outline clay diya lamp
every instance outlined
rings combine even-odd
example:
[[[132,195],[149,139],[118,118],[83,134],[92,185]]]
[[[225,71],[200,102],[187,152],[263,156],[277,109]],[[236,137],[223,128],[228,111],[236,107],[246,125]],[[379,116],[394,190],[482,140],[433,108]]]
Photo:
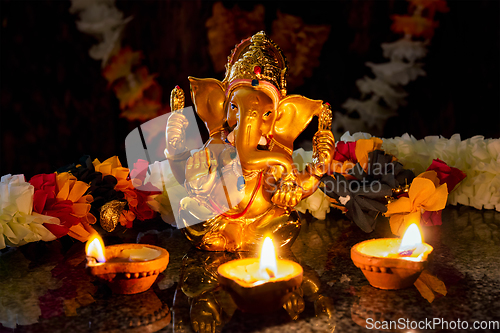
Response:
[[[160,273],[166,269],[169,261],[169,253],[163,248],[151,245],[143,244],[123,244],[104,247],[102,240],[98,235],[87,242],[86,248],[87,260],[86,270],[92,275],[106,282],[114,294],[134,294],[146,291],[150,288],[157,278]]]
[[[351,249],[351,258],[356,266],[361,269],[366,278],[373,287],[390,290],[406,288],[412,286],[426,266],[433,249],[430,245],[422,242],[422,238],[417,224],[412,224],[404,234],[403,239],[395,238],[385,238],[368,240],[354,245]]]
[[[283,307],[293,291],[297,289],[302,284],[303,270],[298,263],[288,260],[277,259],[272,241],[268,236],[264,242],[262,249],[260,258],[250,258],[233,260],[219,266],[218,271],[218,280],[223,289],[228,292],[239,309],[244,312],[253,313],[263,313],[275,311]]]

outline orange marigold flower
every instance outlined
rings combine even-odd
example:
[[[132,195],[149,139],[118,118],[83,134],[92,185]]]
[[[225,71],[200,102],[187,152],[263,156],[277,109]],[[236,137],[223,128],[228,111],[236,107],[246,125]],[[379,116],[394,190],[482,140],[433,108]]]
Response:
[[[79,219],[80,223],[74,225],[69,228],[68,235],[83,242],[87,240],[91,233],[95,232],[93,228],[89,225],[96,223],[96,218],[90,213],[91,203],[93,199],[92,195],[85,195],[85,193],[90,186],[82,181],[78,181],[76,177],[67,172],[56,175],[56,200],[59,202],[72,202],[71,208],[72,210],[71,215]]]
[[[416,37],[423,37],[427,39],[432,38],[434,33],[434,29],[438,27],[439,23],[430,19],[420,16],[395,15],[391,16],[394,21],[390,29],[397,33],[409,34]]]
[[[380,150],[383,142],[380,138],[373,137],[369,139],[360,139],[356,141],[355,154],[358,162],[363,168],[366,172],[366,170],[369,160],[368,154],[375,150]]]
[[[125,193],[129,190],[133,190],[134,188],[131,181],[128,178],[130,172],[128,168],[123,167],[118,157],[114,156],[107,159],[103,162],[100,162],[97,158],[92,162],[94,166],[96,172],[102,172],[103,176],[110,175],[114,176],[118,180],[114,190],[120,191]]]
[[[155,82],[155,78],[157,74],[150,75],[147,67],[139,67],[135,72],[130,74],[127,78],[123,78],[117,81],[113,88],[117,97],[120,101],[120,107],[122,110],[128,107],[132,107],[143,98],[145,90],[152,86]]]
[[[110,61],[108,65],[104,68],[102,73],[106,80],[111,84],[116,80],[123,77],[127,77],[131,72],[133,66],[138,64],[142,58],[142,53],[139,51],[134,52],[130,47],[125,47],[120,49],[119,53],[114,56]]]

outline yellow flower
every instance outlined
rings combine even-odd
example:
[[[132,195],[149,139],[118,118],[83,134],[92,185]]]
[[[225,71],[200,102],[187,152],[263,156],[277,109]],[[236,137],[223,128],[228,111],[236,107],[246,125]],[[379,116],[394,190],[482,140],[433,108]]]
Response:
[[[130,171],[128,168],[122,167],[121,163],[116,155],[112,157],[101,163],[98,159],[93,160],[93,164],[96,172],[101,172],[103,176],[110,175],[116,177],[117,183],[114,188],[117,191],[123,192],[126,199],[130,208],[136,208],[140,203],[138,199],[136,190],[131,180],[128,178]],[[129,213],[126,220],[128,221],[132,218]],[[123,224],[125,220],[126,219],[122,219]]]
[[[435,171],[426,171],[414,179],[409,187],[408,197],[402,197],[392,202],[387,205],[388,210],[384,215],[390,217],[390,222],[391,230],[393,234],[401,236],[411,223],[416,223],[420,224],[421,214],[426,211],[438,211],[445,208],[447,200],[448,192],[446,184],[439,185],[439,180]]]
[[[87,240],[91,233],[95,232],[93,228],[89,225],[95,223],[96,219],[90,212],[91,205],[89,204],[94,201],[92,195],[85,195],[85,193],[90,186],[86,182],[78,181],[76,177],[67,172],[63,173],[57,174],[56,178],[57,192],[56,199],[58,202],[68,200],[73,203],[71,207],[72,210],[70,214],[80,220],[80,223],[71,226],[69,229],[68,235],[83,242]]]
[[[133,190],[134,188],[131,181],[127,179],[130,172],[128,168],[122,167],[121,163],[117,156],[113,156],[101,163],[97,158],[92,162],[94,166],[96,172],[102,172],[103,176],[110,175],[114,176],[117,180],[117,184],[115,186],[115,190],[125,192],[128,190]]]
[[[336,160],[332,160],[332,164],[331,162],[330,167],[329,174],[331,174],[338,173],[343,175],[346,179],[353,179],[356,178],[348,173],[355,165],[356,164],[349,160],[342,162]]]
[[[358,162],[363,168],[366,172],[366,170],[369,160],[368,154],[375,150],[380,150],[383,142],[380,138],[373,137],[369,139],[360,139],[356,141],[355,154]]]
[[[354,179],[354,177],[348,173],[356,164],[357,161],[366,172],[369,160],[369,153],[375,150],[380,150],[383,142],[380,138],[373,137],[369,139],[360,139],[355,142],[355,145],[351,142],[338,144],[336,149],[338,149],[330,166],[329,174],[338,173],[342,174],[347,179]],[[354,149],[348,147],[356,146]],[[334,158],[340,159],[338,161]]]

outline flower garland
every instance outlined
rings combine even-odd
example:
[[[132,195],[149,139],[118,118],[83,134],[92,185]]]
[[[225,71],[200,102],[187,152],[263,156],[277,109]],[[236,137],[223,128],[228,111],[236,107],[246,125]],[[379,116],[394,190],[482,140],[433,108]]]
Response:
[[[396,116],[398,108],[406,104],[407,92],[403,89],[408,83],[415,80],[420,76],[426,76],[421,60],[427,55],[427,46],[434,33],[434,29],[440,24],[434,20],[436,12],[447,13],[449,9],[445,0],[409,0],[408,13],[411,15],[392,15],[393,22],[391,29],[394,33],[403,34],[403,38],[391,43],[382,43],[383,57],[390,59],[388,62],[377,64],[367,61],[366,66],[370,67],[375,78],[365,77],[356,81],[357,86],[362,95],[361,99],[348,98],[342,106],[347,112],[342,113],[337,110],[334,114],[335,119],[333,130],[335,136],[341,135],[345,128],[357,131],[369,131],[375,133],[381,133],[388,118]],[[359,117],[351,116],[358,113]]]
[[[79,19],[76,23],[76,27],[82,32],[93,36],[100,42],[89,49],[89,54],[93,59],[102,61],[102,74],[108,82],[108,87],[114,91],[120,102],[121,116],[131,121],[136,120],[146,121],[165,113],[161,99],[162,89],[155,79],[156,74],[150,74],[147,67],[140,64],[143,57],[141,51],[134,51],[129,47],[121,47],[121,35],[126,24],[131,21],[132,17],[124,18],[123,14],[115,5],[114,0],[72,0],[69,11],[73,14],[79,13]]]
[[[356,133],[352,137],[348,131],[336,145],[328,174],[321,179],[320,189],[324,194],[315,193],[298,204],[295,209],[302,212],[310,211],[315,217],[323,218],[331,207],[338,208],[364,231],[369,232],[374,231],[377,215],[382,214],[388,217],[393,234],[400,235],[413,222],[424,226],[441,225],[441,212],[445,207],[450,194],[462,181],[467,175],[455,167],[448,165],[437,156],[425,160],[427,167],[423,166],[416,170],[409,170],[405,159],[400,160],[398,153],[388,147],[388,142],[401,148],[396,139],[381,139],[372,137],[366,133]],[[294,160],[300,166],[312,159],[312,152],[294,151]],[[415,157],[416,153],[412,151],[409,156]],[[421,173],[416,178],[414,171]]]
[[[60,224],[47,224],[46,227],[58,238],[68,234],[72,237],[81,241],[86,241],[92,231],[90,225],[95,223],[96,219],[90,212],[90,204],[93,200],[92,194],[86,194],[89,185],[81,181],[69,173],[65,172],[58,174],[42,174],[32,177],[29,182],[35,189],[33,197],[33,210],[40,214],[59,218]]]
[[[377,64],[367,61],[366,65],[371,68],[375,78],[365,77],[355,82],[362,95],[361,99],[348,98],[343,105],[345,112],[335,112],[334,135],[339,135],[338,131],[347,128],[363,131],[369,130],[375,133],[381,132],[388,118],[396,115],[399,107],[405,105],[407,94],[402,87],[421,76],[426,76],[421,60],[426,56],[428,44],[439,24],[434,20],[436,12],[447,13],[449,9],[445,0],[409,0],[408,15],[393,15],[391,29],[395,33],[405,35],[399,40],[392,43],[382,43],[384,57],[389,58],[389,62]],[[94,59],[102,61],[102,73],[120,101],[121,116],[131,121],[136,120],[146,121],[169,111],[169,107],[161,104],[162,89],[155,80],[156,74],[150,74],[148,68],[140,63],[144,55],[139,51],[133,51],[129,46],[121,47],[121,36],[126,25],[133,17],[124,18],[124,14],[115,5],[115,0],[71,0],[70,14],[78,14],[77,29],[84,33],[94,36],[99,42],[91,47],[88,54]],[[232,10],[226,10],[220,3],[216,3],[213,8],[214,14],[207,22],[207,27],[213,32],[209,34],[211,57],[220,53],[220,26],[227,36],[227,21],[245,14],[237,7]],[[316,33],[319,47],[307,47],[295,50],[308,52],[320,50],[330,30],[328,26],[310,26],[305,30]],[[292,16],[279,14],[273,28],[285,26],[288,34],[290,29],[295,29],[303,23]],[[263,6],[258,6],[246,19],[252,21],[255,26],[262,25]],[[315,55],[310,54],[299,59],[314,63]],[[231,34],[230,38],[224,38],[224,45],[235,37]],[[288,38],[281,38],[285,46]],[[294,41],[293,48],[301,43]],[[218,46],[212,46],[215,39]],[[294,68],[304,68],[304,66],[295,66]],[[280,40],[279,32],[275,37]],[[356,113],[360,117],[352,117]]]
[[[478,209],[494,209],[500,212],[500,139],[485,139],[480,135],[463,141],[457,133],[449,139],[438,136],[432,136],[419,140],[407,134],[400,137],[385,139],[373,138],[370,134],[361,132],[351,134],[347,131],[336,144],[331,171],[335,178],[330,180],[330,187],[323,188],[323,193],[316,192],[311,196],[300,202],[295,208],[303,213],[309,211],[317,218],[323,218],[331,207],[339,208],[350,218],[364,230],[370,232],[374,227],[374,215],[382,213],[390,218],[391,230],[398,235],[410,220],[419,221],[422,226],[441,225],[441,210],[447,202],[453,205],[460,204]],[[368,151],[369,163],[376,163],[389,172],[379,172],[378,179],[363,171],[371,164],[362,167],[358,162],[363,160]],[[300,166],[312,160],[312,152],[297,149],[294,153],[294,161]],[[358,190],[364,180],[365,187],[376,181],[382,185],[379,193],[373,193],[369,191],[352,193],[348,189]],[[387,190],[387,184],[395,196],[386,198],[381,195]],[[401,187],[402,176],[408,182]],[[420,175],[412,179],[410,172]],[[387,181],[399,180],[398,182],[391,185]],[[339,190],[338,183],[345,184]],[[368,147],[373,146],[373,150],[359,147]],[[393,156],[394,160],[390,161],[387,156]],[[337,185],[337,190],[333,191],[333,185]],[[379,205],[385,203],[385,208]],[[446,183],[446,190],[442,187]]]
[[[407,168],[412,170],[416,173],[421,173],[435,159],[441,160],[448,165],[464,171],[467,176],[449,196],[448,203],[454,205],[460,204],[478,209],[494,209],[500,212],[500,139],[486,139],[482,136],[476,136],[462,141],[459,134],[455,134],[449,139],[439,136],[429,136],[419,140],[408,134],[399,137],[383,139],[382,149],[393,155]],[[339,140],[344,141],[355,141],[361,138],[368,138],[372,136],[367,133],[356,133],[351,136],[348,131]],[[451,175],[449,170],[443,170],[442,177],[457,177],[456,173]]]
[[[19,246],[36,241],[51,241],[66,235],[82,242],[86,241],[92,233],[96,232],[92,226],[97,221],[96,216],[100,216],[101,227],[109,232],[113,231],[118,224],[131,229],[135,220],[143,221],[153,218],[156,214],[151,207],[155,207],[154,199],[160,192],[150,185],[147,192],[137,188],[146,185],[143,172],[146,161],[139,161],[132,171],[122,166],[118,158],[114,156],[101,163],[97,158],[92,163],[89,156],[83,156],[78,164],[72,164],[59,169],[56,173],[35,175],[27,183],[23,175],[6,175],[1,178],[0,185],[0,250],[8,246]]]
[[[385,139],[376,138],[366,133],[356,133],[352,135],[347,131],[336,144],[329,172],[321,179],[320,190],[300,202],[295,208],[301,212],[310,211],[316,218],[324,219],[332,206],[338,208],[366,232],[374,231],[377,215],[382,214],[388,217],[392,232],[398,235],[411,223],[416,222],[424,226],[441,225],[441,212],[447,203],[472,206],[478,209],[500,209],[500,139],[488,139],[478,136],[462,141],[457,133],[449,139],[441,137],[427,137],[419,141],[407,134],[400,137]],[[143,221],[154,218],[157,211],[161,214],[164,221],[170,223],[172,210],[168,197],[158,189],[157,172],[161,166],[155,165],[150,168],[151,174],[147,175],[148,163],[139,159],[132,170],[123,167],[116,155],[102,162],[97,159],[91,162],[90,156],[83,156],[79,162],[59,169],[56,173],[36,175],[26,182],[23,175],[7,175],[2,177],[0,183],[0,250],[6,246],[18,246],[35,241],[50,241],[66,235],[84,242],[95,231],[92,226],[99,216],[100,223],[104,230],[111,232],[119,225],[126,228],[132,228],[135,220]],[[301,149],[294,152],[293,156],[299,170],[303,169],[306,163],[312,161],[312,153]]]
[[[1,177],[0,184],[0,250],[8,246],[20,246],[27,243],[41,240],[46,241],[56,240],[56,236],[50,232],[47,226],[60,224],[59,219],[51,216],[43,215],[33,211],[33,198],[35,189],[33,185],[26,182],[23,175],[11,175],[9,174]]]

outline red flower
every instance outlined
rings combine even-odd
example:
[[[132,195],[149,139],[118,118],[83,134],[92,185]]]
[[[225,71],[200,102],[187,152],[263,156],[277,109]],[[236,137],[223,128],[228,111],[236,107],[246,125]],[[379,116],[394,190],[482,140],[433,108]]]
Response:
[[[61,221],[61,225],[49,224],[47,223],[43,225],[58,238],[62,237],[68,233],[70,227],[79,223],[79,219],[71,215],[73,202],[66,200],[57,202],[56,197],[56,173],[50,174],[41,174],[33,176],[29,181],[34,187],[33,210],[40,214],[56,217]]]
[[[343,162],[348,160],[354,162],[352,163],[357,163],[357,159],[355,151],[356,146],[356,142],[345,142],[341,141],[337,143],[333,159],[340,162]]]
[[[55,192],[56,188],[56,176],[55,172],[50,174],[42,174],[36,175],[31,178],[29,182],[34,186],[35,190],[42,190],[50,192]]]
[[[134,190],[137,199],[133,201],[134,205],[129,201],[129,207],[131,212],[135,213],[136,218],[142,221],[146,220],[151,219],[155,216],[155,212],[148,206],[147,202],[150,195],[154,194],[153,192],[147,191]]]
[[[90,207],[90,203],[94,199],[89,195],[83,195],[89,185],[82,182],[77,181],[75,177],[65,173],[57,175],[53,173],[51,174],[42,174],[34,176],[29,181],[34,187],[33,206],[33,210],[40,214],[56,217],[60,220],[60,225],[45,223],[44,226],[53,234],[58,238],[70,233],[71,236],[80,240],[85,241],[90,228],[89,224],[95,223],[95,217],[89,213]],[[58,176],[61,180],[58,188]],[[64,189],[61,185],[65,185]],[[86,224],[85,227],[82,223]]]
[[[30,184],[34,186],[34,199],[33,210],[39,214],[50,215],[44,213],[45,208],[47,201],[51,204],[55,200],[56,180],[56,174],[54,173],[52,174],[41,174],[33,176],[29,181]]]
[[[466,174],[460,170],[456,168],[448,166],[447,164],[439,159],[434,159],[431,164],[427,170],[433,170],[436,172],[441,184],[446,183],[448,188],[448,193],[450,193],[456,186],[458,184],[466,177]]]

